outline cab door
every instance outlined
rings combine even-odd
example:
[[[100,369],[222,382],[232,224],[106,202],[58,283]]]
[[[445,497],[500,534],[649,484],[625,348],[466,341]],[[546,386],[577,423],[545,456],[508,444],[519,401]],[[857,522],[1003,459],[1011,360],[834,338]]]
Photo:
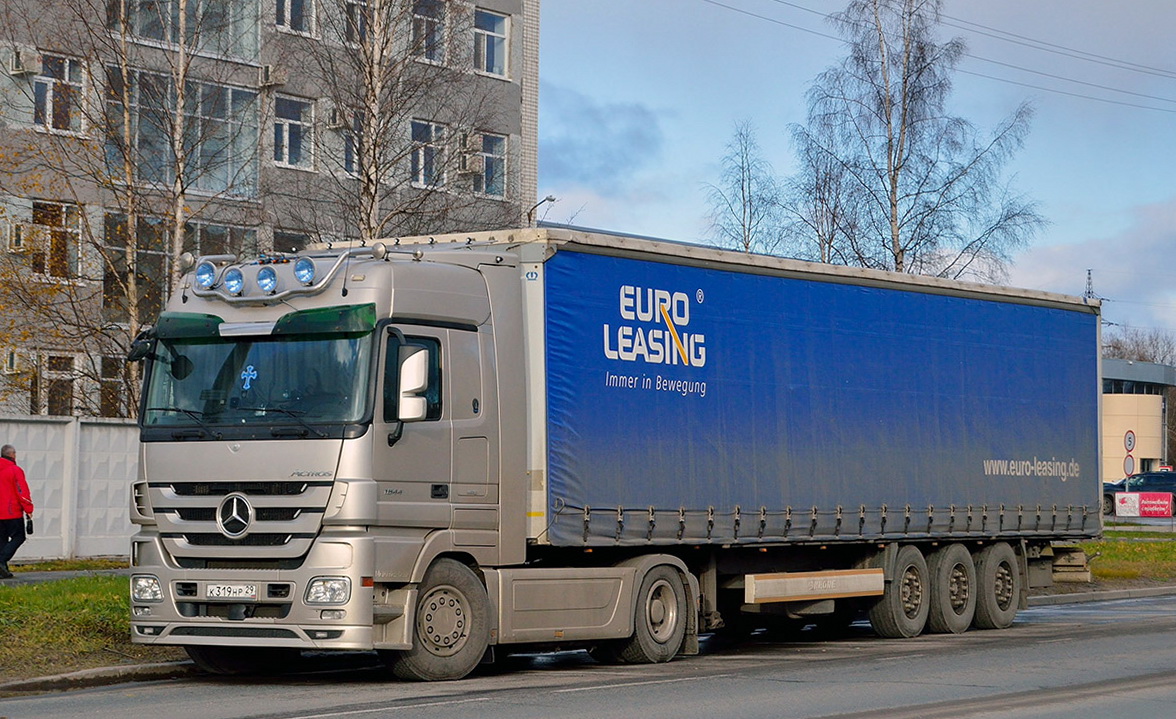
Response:
[[[446,359],[449,352],[448,329],[406,325],[386,327],[380,339],[380,365],[377,383],[377,403],[373,418],[373,476],[379,487],[379,524],[387,526],[434,528],[448,528],[452,520],[450,495],[452,478],[453,422],[447,407]],[[424,416],[420,421],[402,422],[399,418],[400,372],[403,355],[414,350],[426,353],[426,386],[420,394],[425,404]]]

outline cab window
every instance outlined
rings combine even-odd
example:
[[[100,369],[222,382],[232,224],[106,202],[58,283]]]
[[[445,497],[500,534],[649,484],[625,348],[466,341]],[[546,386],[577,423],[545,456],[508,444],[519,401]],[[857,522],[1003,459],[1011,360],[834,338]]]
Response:
[[[440,347],[440,340],[429,337],[407,336],[404,345],[424,348],[428,353],[428,387],[424,396],[427,401],[426,421],[440,420],[442,413],[442,381]],[[389,423],[397,421],[397,410],[399,367],[398,359],[401,342],[395,336],[389,336],[386,341],[384,373],[383,421]]]

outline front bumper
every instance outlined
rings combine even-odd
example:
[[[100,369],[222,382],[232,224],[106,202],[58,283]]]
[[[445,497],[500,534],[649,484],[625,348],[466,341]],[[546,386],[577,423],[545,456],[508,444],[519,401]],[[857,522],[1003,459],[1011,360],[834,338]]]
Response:
[[[157,578],[161,596],[151,601],[131,600],[131,638],[134,643],[174,645],[255,646],[313,649],[371,650],[374,646],[373,625],[374,588],[373,583],[374,552],[372,540],[362,532],[342,529],[318,537],[306,557],[296,568],[267,569],[184,568],[169,560],[158,532],[143,530],[133,538],[133,577],[146,576]],[[346,578],[350,583],[350,592],[346,599],[329,604],[307,602],[307,589],[316,578]]]

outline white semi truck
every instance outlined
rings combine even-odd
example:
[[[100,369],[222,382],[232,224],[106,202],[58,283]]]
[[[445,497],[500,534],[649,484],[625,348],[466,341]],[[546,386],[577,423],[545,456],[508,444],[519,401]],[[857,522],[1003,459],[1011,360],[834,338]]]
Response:
[[[320,248],[247,260],[229,256],[184,258],[186,273],[158,321],[136,341],[130,358],[145,361],[139,471],[132,498],[132,633],[135,642],[180,645],[206,670],[231,674],[271,668],[299,650],[377,650],[399,677],[437,681],[465,677],[493,648],[586,647],[601,661],[656,662],[697,652],[699,633],[743,629],[768,620],[845,623],[865,611],[877,633],[890,638],[1010,626],[1029,589],[1049,582],[1052,543],[1098,535],[1099,307],[1081,298],[799,262],[565,227],[390,240],[370,247]]]

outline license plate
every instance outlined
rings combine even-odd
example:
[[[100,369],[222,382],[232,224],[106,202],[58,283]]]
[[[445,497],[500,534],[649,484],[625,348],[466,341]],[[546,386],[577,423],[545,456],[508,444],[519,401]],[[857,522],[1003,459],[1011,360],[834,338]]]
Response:
[[[206,586],[206,598],[211,599],[226,599],[247,600],[256,601],[258,597],[257,584],[210,584]]]

